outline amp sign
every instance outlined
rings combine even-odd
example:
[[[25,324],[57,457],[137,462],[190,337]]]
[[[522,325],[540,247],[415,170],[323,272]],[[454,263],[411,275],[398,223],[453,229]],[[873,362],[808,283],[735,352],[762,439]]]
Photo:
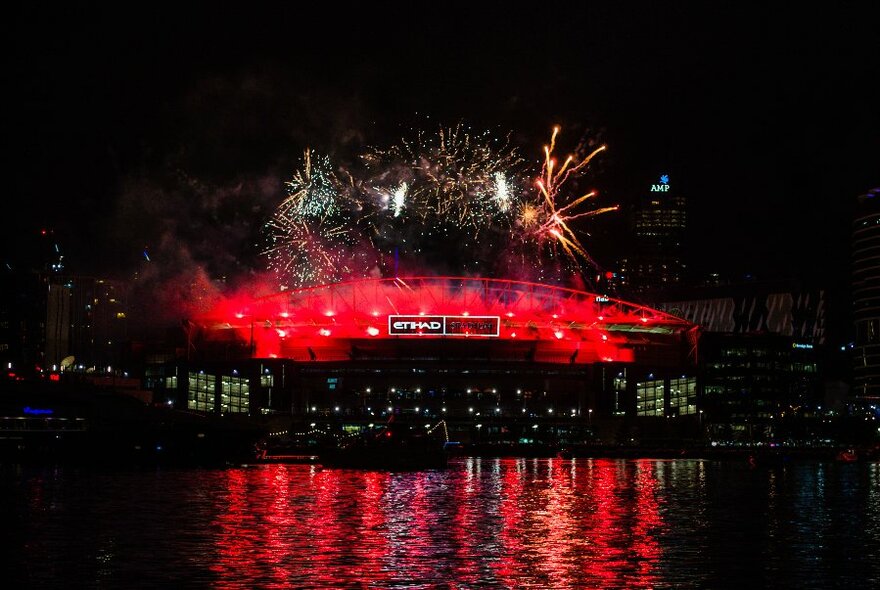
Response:
[[[660,184],[652,184],[651,187],[650,192],[668,192],[670,188],[669,181],[669,176],[665,174],[660,176]]]
[[[388,315],[388,335],[417,335],[458,336],[499,337],[500,316],[408,316]]]

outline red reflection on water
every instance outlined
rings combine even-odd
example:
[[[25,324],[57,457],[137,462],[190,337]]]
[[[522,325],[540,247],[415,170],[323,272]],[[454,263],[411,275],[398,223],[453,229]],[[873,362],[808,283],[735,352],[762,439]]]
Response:
[[[663,523],[653,494],[657,483],[649,461],[630,462],[626,461],[596,460],[594,464],[595,476],[596,520],[590,532],[596,544],[594,558],[587,563],[587,573],[600,580],[603,587],[652,588],[657,578],[653,572],[661,555],[656,535]],[[636,469],[636,482],[632,483],[631,469]],[[635,484],[635,490],[628,488]]]
[[[420,473],[413,483],[412,495],[409,505],[409,511],[405,511],[403,520],[409,522],[409,528],[408,532],[412,539],[406,549],[410,563],[410,568],[414,573],[415,580],[423,578],[434,566],[431,562],[432,551],[434,547],[431,537],[431,525],[434,520],[434,511],[427,500],[425,474]]]
[[[236,573],[240,571],[249,577],[259,572],[255,568],[254,572],[247,570],[254,561],[244,556],[253,549],[251,541],[242,535],[242,521],[248,519],[246,500],[246,476],[243,470],[229,470],[225,472],[226,497],[221,499],[226,507],[226,511],[219,514],[216,523],[219,529],[216,542],[217,558],[211,565],[211,570],[218,575],[218,586],[222,588],[231,587]]]
[[[627,564],[625,547],[616,542],[626,533],[618,520],[623,512],[619,504],[620,498],[616,493],[618,474],[624,463],[608,460],[592,461],[592,475],[587,492],[593,502],[592,509],[594,517],[587,530],[591,543],[591,559],[584,561],[584,570],[593,578],[600,580],[602,587],[620,586],[624,582],[621,578]]]
[[[633,551],[635,555],[640,585],[652,586],[659,580],[655,570],[662,553],[656,536],[662,533],[664,523],[659,513],[659,503],[656,496],[658,483],[655,472],[658,464],[653,461],[642,460],[637,462],[636,467],[637,471],[636,482],[637,487],[636,522],[633,528]]]
[[[482,459],[467,459],[464,465],[464,472],[463,477],[456,478],[454,487],[455,497],[455,510],[452,520],[452,533],[454,548],[454,560],[451,570],[454,574],[456,580],[464,584],[474,584],[477,576],[478,564],[474,558],[473,546],[479,543],[479,539],[475,538],[476,520],[474,509],[481,507],[477,499],[481,484],[480,476]],[[484,531],[477,529],[480,533]]]
[[[260,538],[256,540],[262,547],[257,554],[259,559],[269,567],[264,568],[270,572],[272,582],[269,586],[280,586],[286,583],[290,571],[282,556],[286,555],[287,541],[285,534],[291,525],[288,512],[290,483],[288,470],[278,468],[256,472],[254,476],[262,481],[263,486],[271,490],[271,502],[267,507],[261,529]]]
[[[355,582],[372,588],[430,582],[472,587],[488,583],[496,587],[601,588],[611,587],[646,588],[658,584],[657,565],[663,555],[658,541],[666,526],[659,510],[657,464],[651,461],[499,459],[467,459],[457,468],[441,474],[418,473],[401,476],[382,472],[326,470],[311,466],[266,465],[257,469],[230,469],[222,474],[224,487],[211,502],[218,510],[215,522],[215,554],[211,568],[221,589],[255,584],[267,588],[294,587],[348,587]]]
[[[314,496],[313,510],[307,512],[305,532],[311,536],[315,549],[310,558],[311,565],[314,569],[314,578],[316,582],[326,583],[330,582],[336,578],[336,554],[338,550],[339,532],[338,513],[334,502],[338,492],[340,471],[322,470],[315,473],[312,478]]]
[[[521,529],[524,516],[521,501],[524,488],[523,481],[524,459],[502,461],[501,492],[501,501],[499,507],[499,512],[502,522],[500,534],[501,552],[500,558],[495,567],[496,575],[509,587],[513,587],[521,574],[523,549],[518,531]]]
[[[549,532],[548,539],[555,550],[546,552],[544,559],[548,576],[555,587],[570,587],[577,578],[578,563],[575,557],[588,551],[589,539],[583,534],[582,521],[579,517],[578,502],[578,494],[572,472],[575,468],[575,462],[558,460],[550,460],[548,479],[550,486],[548,490],[547,515]]]
[[[388,484],[388,473],[366,472],[362,474],[363,488],[358,504],[359,522],[359,540],[351,549],[356,559],[350,570],[356,579],[364,581],[369,580],[375,582],[383,581],[388,579],[387,557],[389,553],[389,542],[385,530],[387,519],[382,507]]]
[[[661,552],[657,539],[664,524],[660,515],[656,498],[657,481],[650,462],[631,463],[607,460],[569,461],[555,459],[539,462],[517,459],[502,462],[500,513],[501,521],[500,554],[494,570],[498,578],[510,587],[517,587],[525,577],[531,582],[554,588],[591,587],[601,588],[614,587],[648,588],[657,582],[656,568]]]

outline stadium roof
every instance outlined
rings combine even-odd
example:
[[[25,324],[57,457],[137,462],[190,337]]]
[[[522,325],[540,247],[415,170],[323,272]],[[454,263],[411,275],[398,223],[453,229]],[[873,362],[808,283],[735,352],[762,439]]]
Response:
[[[412,277],[350,281],[291,291],[249,301],[227,301],[209,313],[194,320],[205,340],[237,341],[246,345],[252,357],[317,361],[376,356],[404,356],[415,351],[459,348],[464,341],[481,341],[496,351],[496,356],[515,356],[539,361],[576,363],[633,361],[635,348],[679,344],[685,335],[695,338],[697,326],[683,319],[658,310],[592,293],[548,285],[501,279],[453,277]]]

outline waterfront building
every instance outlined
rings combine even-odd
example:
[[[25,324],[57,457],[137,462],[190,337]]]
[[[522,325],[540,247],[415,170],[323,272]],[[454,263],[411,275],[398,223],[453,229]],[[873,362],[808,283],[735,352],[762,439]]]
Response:
[[[858,197],[856,213],[852,224],[852,308],[855,337],[852,352],[853,382],[852,397],[857,405],[880,405],[880,188],[875,188]]]
[[[667,300],[655,304],[657,308],[701,326],[699,350],[699,406],[715,437],[723,439],[767,439],[780,435],[781,418],[812,416],[820,414],[824,403],[825,327],[825,291],[818,287],[808,287],[796,282],[750,282],[718,287],[694,288],[678,293],[666,292]]]

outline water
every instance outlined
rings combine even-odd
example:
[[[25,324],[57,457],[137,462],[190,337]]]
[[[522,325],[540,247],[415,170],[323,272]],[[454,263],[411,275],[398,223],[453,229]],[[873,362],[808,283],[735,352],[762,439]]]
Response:
[[[880,464],[803,462],[770,469],[752,469],[741,463],[692,460],[506,459],[455,458],[448,470],[406,473],[331,470],[308,464],[278,464],[214,470],[161,470],[101,472],[71,468],[1,467],[4,570],[0,583],[6,588],[154,588],[158,587],[281,588],[880,588]]]

